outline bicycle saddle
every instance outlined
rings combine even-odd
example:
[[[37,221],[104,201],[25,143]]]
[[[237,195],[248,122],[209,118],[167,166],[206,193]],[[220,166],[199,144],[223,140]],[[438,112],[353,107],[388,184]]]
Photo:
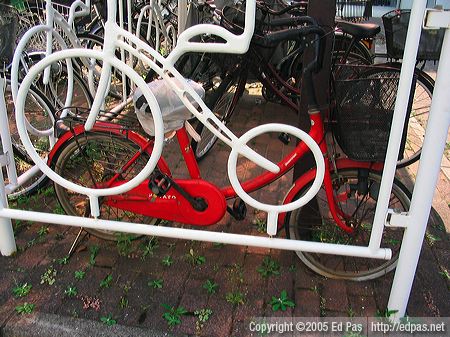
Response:
[[[379,25],[371,23],[354,23],[340,20],[336,20],[337,27],[341,29],[345,33],[349,34],[357,38],[362,39],[370,38],[374,36],[379,33],[381,29]]]

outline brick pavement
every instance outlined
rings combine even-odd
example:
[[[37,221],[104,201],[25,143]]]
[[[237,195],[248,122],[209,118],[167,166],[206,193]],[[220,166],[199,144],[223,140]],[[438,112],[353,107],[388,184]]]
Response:
[[[27,223],[17,230],[17,241],[20,251],[13,257],[0,257],[0,325],[4,327],[18,319],[14,307],[27,301],[36,305],[34,315],[53,314],[59,317],[75,317],[99,322],[101,318],[111,314],[118,324],[165,332],[171,335],[181,334],[209,336],[248,336],[246,320],[255,316],[371,316],[386,309],[393,273],[372,281],[359,283],[327,279],[313,273],[301,263],[293,252],[167,239],[160,238],[155,251],[144,258],[142,247],[146,237],[133,242],[128,256],[119,256],[116,244],[88,236],[84,238],[67,264],[60,264],[79,229],[50,225],[48,233],[40,236],[36,233],[45,224]],[[449,181],[440,179],[435,204],[440,213],[441,219],[434,213],[430,223],[408,307],[409,316],[450,316],[449,279],[444,277],[443,270],[450,271],[448,231],[450,226],[448,203]],[[277,121],[295,124],[296,116],[285,109],[269,103],[255,104],[255,99],[261,98],[253,91],[242,100],[239,113],[230,126],[239,134],[257,124]],[[218,144],[210,155],[200,165],[207,178],[219,184],[228,183],[224,168],[229,152],[225,146]],[[258,235],[255,220],[264,215],[249,208],[247,218],[239,222],[226,215],[212,230]],[[162,317],[165,310],[162,304],[177,307],[182,306],[189,312],[175,328],[169,328]],[[287,177],[280,183],[256,195],[266,201],[281,201],[292,177]],[[282,290],[286,290],[289,298],[295,302],[295,308],[274,313],[268,303],[272,296],[278,296]],[[280,264],[280,275],[262,278],[257,269],[267,255]],[[49,195],[30,200],[22,207],[35,209],[45,207],[52,212],[56,207],[54,197]],[[198,330],[193,311],[208,307],[213,311],[210,319]],[[281,155],[277,142],[260,142],[261,150],[272,158]],[[32,285],[31,294],[19,299],[12,296],[12,288],[26,282]],[[54,285],[40,284],[42,274],[52,266],[57,272]],[[196,256],[205,256],[206,263],[193,266],[185,259],[191,248]],[[100,310],[83,309],[83,299],[100,299]],[[203,286],[207,279],[214,281],[218,286],[215,294],[208,294]],[[228,293],[242,294],[242,303],[234,305],[226,301]],[[95,245],[100,248],[94,265],[90,265],[90,248]],[[69,285],[77,286],[78,295],[70,299],[64,293]],[[251,165],[241,165],[240,172],[247,176],[255,173]],[[109,275],[113,277],[109,288],[100,288],[98,284]],[[170,161],[179,161],[172,144],[168,149]],[[83,269],[86,273],[84,280],[76,280],[73,273]],[[152,288],[147,283],[162,279],[162,288]],[[162,261],[168,255],[173,261],[172,266],[163,266]],[[403,172],[403,181],[409,177]],[[178,168],[175,173],[182,174]]]

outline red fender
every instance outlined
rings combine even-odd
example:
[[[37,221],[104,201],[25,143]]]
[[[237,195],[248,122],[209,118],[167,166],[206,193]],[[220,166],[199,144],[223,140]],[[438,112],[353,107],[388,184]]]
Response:
[[[143,149],[151,156],[153,146],[153,141],[150,141],[136,132],[123,128],[116,124],[104,122],[96,122],[91,132],[105,132],[123,136],[129,139]],[[58,140],[48,155],[47,165],[51,167],[57,153],[65,146],[66,142],[79,135],[86,132],[83,125],[77,125],[70,130],[64,133]],[[170,176],[172,175],[169,168],[163,157],[161,157],[158,162],[158,166],[162,172]]]
[[[283,205],[292,202],[293,198],[298,194],[300,190],[315,178],[316,174],[316,169],[314,168],[305,173],[296,180],[286,195],[283,201]],[[383,163],[361,162],[351,160],[351,159],[344,158],[336,160],[336,165],[337,169],[365,168],[370,169],[377,171],[382,171],[383,167]],[[283,229],[286,213],[280,213],[278,217],[278,230]],[[330,173],[333,173],[333,168]]]

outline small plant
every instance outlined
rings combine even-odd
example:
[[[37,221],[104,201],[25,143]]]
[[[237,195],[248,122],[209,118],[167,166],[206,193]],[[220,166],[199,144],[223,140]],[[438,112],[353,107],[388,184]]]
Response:
[[[56,278],[57,272],[51,265],[44,273],[41,277],[40,285],[41,284],[45,284],[52,285],[56,282]]]
[[[258,232],[261,233],[265,233],[266,231],[266,220],[257,217],[254,221],[254,223]]]
[[[244,276],[243,267],[241,264],[235,263],[229,267],[229,279],[232,284],[236,285],[243,284],[244,282]]]
[[[441,240],[441,238],[437,236],[432,234],[427,231],[425,235],[426,240],[428,244],[430,247],[434,245],[435,243],[436,242]]]
[[[445,268],[441,267],[442,272],[439,272],[440,276],[441,274],[443,278],[447,280],[449,280],[450,278],[450,273]]]
[[[156,249],[160,246],[156,237],[152,237],[142,248],[142,259],[144,260],[149,256],[153,256],[155,249]]]
[[[224,243],[216,242],[214,242],[213,245],[214,248],[222,248],[226,245]]]
[[[29,294],[30,290],[31,292],[32,285],[27,284],[29,283],[24,283],[23,285],[17,286],[13,288],[13,295],[17,298],[23,297]]]
[[[196,329],[197,331],[201,330],[206,322],[208,321],[212,314],[212,310],[208,308],[204,308],[206,309],[202,309],[194,311],[194,314],[197,318],[196,325]]]
[[[388,318],[397,313],[398,311],[399,310],[394,310],[387,309],[383,310],[377,310],[375,316],[375,317],[382,318]]]
[[[235,306],[244,304],[245,297],[243,293],[239,292],[230,292],[226,294],[226,301],[234,305]]]
[[[116,320],[112,318],[112,314],[108,314],[108,316],[102,316],[100,319],[101,322],[108,326],[112,326],[116,324],[117,324],[117,322]]]
[[[173,258],[172,260],[171,256],[166,256],[166,258],[165,256],[161,262],[164,266],[168,267],[172,265],[173,263]]]
[[[163,288],[163,280],[161,279],[154,279],[156,280],[152,280],[148,282],[148,286],[155,289],[159,289]]]
[[[181,323],[181,316],[186,314],[187,310],[181,306],[176,308],[170,306],[163,303],[162,305],[166,310],[162,316],[166,321],[169,326],[172,327],[176,325]]]
[[[76,287],[72,285],[69,285],[64,292],[68,297],[75,297],[78,293],[78,291]]]
[[[80,280],[84,279],[86,272],[82,270],[77,270],[79,271],[75,271],[74,274],[75,279]]]
[[[112,278],[113,280],[112,275],[108,274],[110,275],[108,275],[101,281],[99,286],[101,287],[99,288],[109,288],[111,286]]]
[[[288,271],[292,273],[296,272],[297,268],[296,265],[293,264],[289,266]]]
[[[98,254],[99,250],[99,246],[95,245],[91,246],[90,245],[89,251],[90,249],[90,257],[89,261],[90,265],[95,265],[95,261],[96,257]]]
[[[62,233],[56,233],[55,238],[55,239],[59,241],[63,239],[64,239],[64,234]]]
[[[129,302],[127,297],[125,296],[121,296],[119,302],[119,307],[122,309],[124,309],[128,307]]]
[[[319,287],[316,285],[310,288],[310,289],[313,293],[318,294],[319,294],[320,290],[319,292]]]
[[[352,307],[349,306],[347,310],[347,313],[348,317],[355,317],[355,313],[352,308]]]
[[[54,215],[55,214],[64,215],[65,213],[65,212],[61,205],[57,204],[53,210]]]
[[[118,233],[117,236],[117,249],[120,256],[128,256],[132,251],[132,240],[131,242],[132,237],[131,235],[122,233]]]
[[[218,286],[219,285],[215,283],[209,279],[203,284],[203,288],[206,289],[206,290],[208,294],[212,294],[216,293]]]
[[[66,256],[57,260],[58,264],[63,265],[67,265],[69,261],[70,256]]]
[[[37,231],[38,237],[42,237],[48,234],[49,230],[48,226],[41,226],[38,231],[38,233]]]
[[[287,290],[283,290],[278,298],[274,296],[272,296],[272,298],[269,304],[272,306],[272,310],[275,311],[279,311],[280,309],[285,312],[288,307],[293,308],[295,307],[295,303],[287,297]]]
[[[15,309],[18,314],[30,314],[34,311],[35,307],[35,305],[26,302],[21,305],[16,306]]]
[[[326,304],[326,300],[323,296],[319,296],[319,302],[320,300],[319,307],[320,313],[320,317],[325,317],[326,315],[326,308],[325,310]]]
[[[83,303],[83,309],[85,310],[89,310],[87,309],[91,308],[98,312],[100,310],[101,306],[101,300],[95,297],[83,296],[82,295],[81,300]]]
[[[278,262],[274,260],[269,256],[266,256],[263,260],[261,266],[257,268],[257,270],[261,275],[263,278],[267,278],[273,275],[280,275],[280,266]]]
[[[197,265],[201,265],[205,263],[206,262],[206,258],[204,256],[198,255],[196,254],[192,248],[191,247],[188,254],[186,254],[186,259],[190,265],[191,264],[193,266]]]
[[[126,282],[123,286],[123,288],[124,294],[128,294],[129,290],[131,289],[131,285],[130,282]]]

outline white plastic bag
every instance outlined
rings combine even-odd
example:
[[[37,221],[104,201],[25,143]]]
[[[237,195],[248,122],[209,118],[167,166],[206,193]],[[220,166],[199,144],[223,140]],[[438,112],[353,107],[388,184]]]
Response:
[[[161,79],[158,79],[147,84],[154,95],[160,107],[164,125],[164,133],[180,129],[184,124],[184,122],[192,117],[191,112],[184,106],[182,102],[176,94],[165,81]],[[147,101],[143,95],[141,89],[137,88],[133,96],[133,101],[136,113],[139,121],[146,133],[151,136],[155,136],[154,123],[153,118]],[[204,97],[205,91],[201,85],[191,80],[187,80],[188,84],[193,88],[198,95],[202,98]],[[194,106],[198,106],[192,98],[190,99]]]

